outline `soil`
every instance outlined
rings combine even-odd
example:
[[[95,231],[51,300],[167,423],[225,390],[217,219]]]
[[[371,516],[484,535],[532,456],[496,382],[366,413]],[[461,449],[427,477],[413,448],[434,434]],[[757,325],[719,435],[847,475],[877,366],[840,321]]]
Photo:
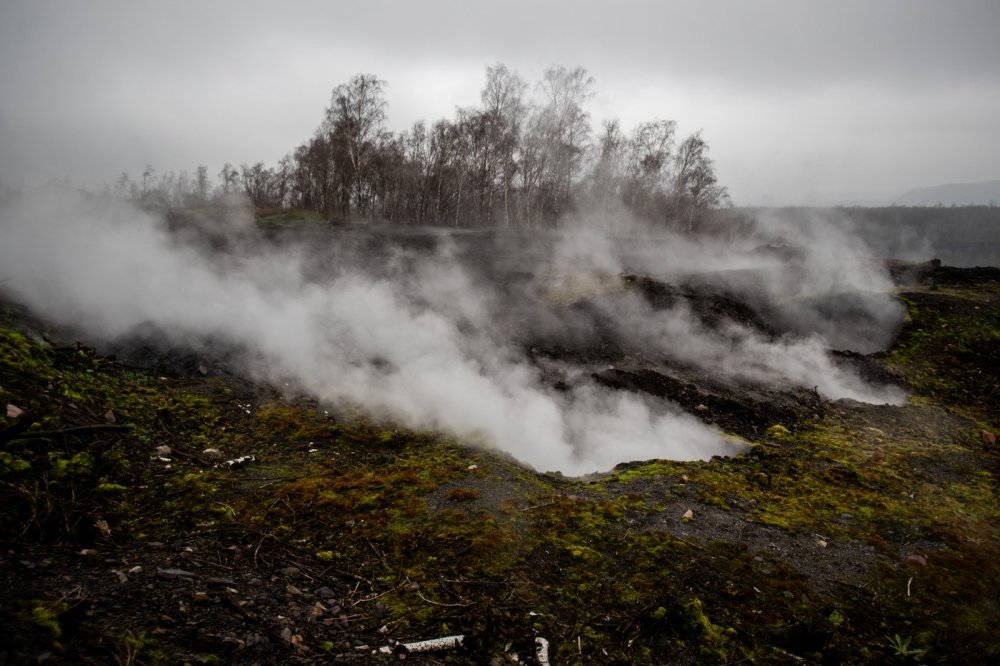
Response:
[[[2,663],[426,663],[479,664],[540,663],[537,638],[548,640],[551,663],[996,663],[1000,540],[996,391],[1000,383],[1000,271],[893,263],[892,270],[909,313],[896,342],[884,353],[835,355],[873,382],[905,384],[912,397],[900,408],[822,399],[814,390],[722,380],[709,372],[636,349],[595,318],[590,333],[569,341],[532,328],[524,349],[555,388],[582,371],[607,387],[672,402],[744,442],[744,454],[707,461],[634,461],[582,479],[538,473],[495,451],[468,446],[446,434],[418,432],[248,381],[234,373],[236,351],[211,344],[178,349],[150,330],[97,354],[10,301],[1,305],[0,405],[15,407],[0,424],[0,499],[5,507],[0,536]],[[624,275],[619,284],[642,295],[655,310],[684,301],[709,328],[731,321],[770,337],[783,334],[780,324],[752,304],[710,286],[663,282],[643,275]],[[558,320],[568,310],[593,313],[601,292],[538,304]],[[497,269],[486,277],[514,294],[528,288],[525,276]],[[462,641],[425,653],[406,645],[449,635]]]

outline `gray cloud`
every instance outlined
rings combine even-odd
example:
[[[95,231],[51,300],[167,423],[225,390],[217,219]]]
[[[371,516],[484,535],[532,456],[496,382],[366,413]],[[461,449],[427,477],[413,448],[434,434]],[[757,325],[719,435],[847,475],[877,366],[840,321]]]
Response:
[[[148,162],[164,172],[207,163],[216,172],[223,162],[273,161],[307,137],[317,125],[331,88],[361,70],[389,80],[390,123],[401,130],[415,120],[451,116],[455,106],[476,104],[485,66],[501,60],[533,80],[549,63],[582,64],[596,77],[598,94],[591,108],[595,121],[619,115],[627,125],[657,116],[678,119],[682,133],[704,128],[723,179],[740,203],[754,204],[770,193],[778,204],[892,196],[914,185],[1000,177],[1000,137],[993,119],[1000,116],[1000,47],[993,31],[1000,22],[1000,6],[992,2],[803,2],[615,3],[539,2],[472,3],[447,1],[340,3],[63,2],[14,0],[0,7],[0,180],[32,182],[67,175],[79,182],[111,181],[121,170],[138,171]]]

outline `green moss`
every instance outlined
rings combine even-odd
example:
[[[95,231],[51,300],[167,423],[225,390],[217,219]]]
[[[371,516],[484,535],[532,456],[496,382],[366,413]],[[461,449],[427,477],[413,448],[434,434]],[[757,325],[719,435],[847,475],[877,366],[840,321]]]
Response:
[[[780,424],[775,424],[767,429],[767,438],[780,441],[785,440],[791,437],[791,432],[784,426]]]
[[[15,474],[19,472],[23,472],[31,469],[31,465],[30,461],[5,451],[0,451],[0,475]]]
[[[904,299],[908,309],[907,322],[896,345],[883,356],[887,364],[903,378],[918,395],[936,398],[972,417],[983,420],[994,428],[1000,426],[1000,411],[995,400],[990,400],[1000,377],[996,361],[1000,346],[1000,308],[993,293],[982,290],[951,290],[940,290],[934,294],[910,293]]]
[[[48,631],[53,638],[58,639],[62,634],[62,627],[58,617],[69,608],[69,604],[61,600],[54,601],[38,600],[26,602],[26,609],[23,614],[24,618],[31,623]]]
[[[314,211],[294,209],[268,209],[257,212],[257,223],[264,227],[290,227],[306,225],[322,225],[329,224],[328,218]]]
[[[684,605],[684,617],[687,629],[698,638],[703,655],[714,658],[724,662],[729,660],[735,651],[731,641],[736,631],[731,628],[724,628],[712,623],[704,612],[702,601],[697,596]]]

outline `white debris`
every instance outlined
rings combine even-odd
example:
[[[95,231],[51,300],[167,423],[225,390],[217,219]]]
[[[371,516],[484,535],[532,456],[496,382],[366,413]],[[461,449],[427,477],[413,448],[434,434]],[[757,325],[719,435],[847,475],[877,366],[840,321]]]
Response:
[[[232,468],[240,467],[253,462],[257,459],[251,454],[227,460],[219,464]]]
[[[461,646],[464,640],[464,635],[454,635],[410,643],[405,643],[401,646],[406,652],[411,653],[429,652],[442,650],[453,649]]]
[[[536,645],[536,656],[539,666],[550,666],[549,655],[548,657],[549,647],[549,643],[547,639],[540,637],[536,637],[535,641]]]

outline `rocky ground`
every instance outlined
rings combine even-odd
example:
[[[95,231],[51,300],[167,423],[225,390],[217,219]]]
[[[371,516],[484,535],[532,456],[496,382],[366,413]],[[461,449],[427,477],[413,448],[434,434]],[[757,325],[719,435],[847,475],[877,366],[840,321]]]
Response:
[[[606,386],[671,400],[747,443],[743,455],[698,462],[651,461],[624,463],[608,473],[578,479],[534,472],[501,454],[467,446],[443,434],[416,432],[252,383],[180,350],[149,349],[113,360],[53,332],[18,304],[4,303],[0,333],[0,500],[0,578],[7,591],[1,602],[0,663],[477,663],[630,664],[771,663],[996,663],[1000,658],[1000,513],[996,435],[1000,422],[1000,270],[894,265],[908,315],[895,343],[885,352],[840,357],[874,381],[900,381],[912,396],[899,408],[824,400],[813,390],[734,384],[670,359],[647,357],[601,331],[577,345],[536,337],[526,351],[557,385],[562,364],[573,362]],[[629,274],[621,282],[660,308],[684,298],[707,324],[724,317],[767,333],[777,326],[748,304],[717,291]],[[588,297],[546,303],[545,308],[586,308]]]

